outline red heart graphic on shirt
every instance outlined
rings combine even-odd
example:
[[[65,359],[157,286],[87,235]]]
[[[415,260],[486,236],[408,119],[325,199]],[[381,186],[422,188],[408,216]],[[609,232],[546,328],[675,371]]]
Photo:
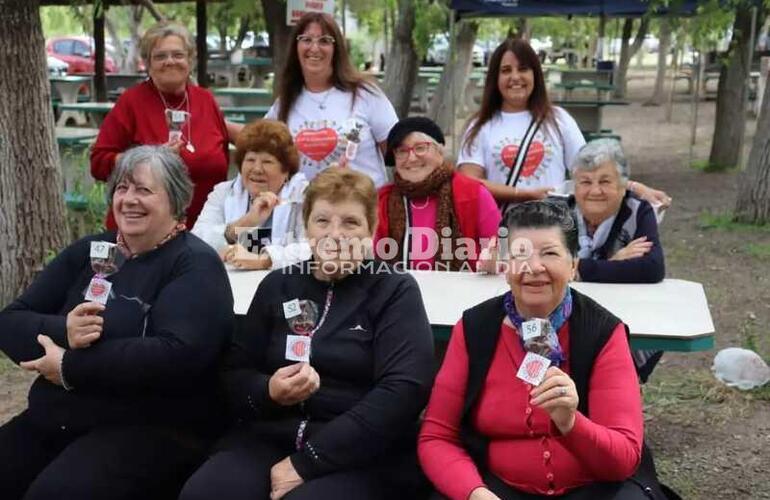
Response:
[[[541,371],[543,367],[543,361],[536,359],[528,361],[525,366],[525,370],[527,374],[530,379],[534,379],[538,376]]]
[[[291,348],[293,353],[298,357],[304,357],[306,353],[306,343],[302,341],[295,341],[292,346]]]
[[[303,129],[295,136],[295,144],[297,148],[301,153],[315,161],[321,161],[334,151],[338,143],[338,133],[333,129],[329,127],[317,130],[307,129]]]
[[[95,297],[99,297],[103,295],[106,291],[106,287],[103,283],[99,282],[92,282],[90,288],[91,295]]]
[[[521,177],[528,177],[534,174],[544,158],[544,146],[542,142],[533,140],[527,153],[521,172]],[[511,144],[504,147],[501,151],[501,158],[503,162],[508,168],[512,168],[519,149],[518,145]]]

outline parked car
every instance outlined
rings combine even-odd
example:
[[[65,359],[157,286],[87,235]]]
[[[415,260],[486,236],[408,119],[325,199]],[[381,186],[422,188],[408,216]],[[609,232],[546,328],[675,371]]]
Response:
[[[87,37],[79,36],[65,36],[63,37],[56,37],[49,39],[46,45],[47,53],[67,63],[69,74],[88,73],[93,73],[95,66],[95,54],[93,48],[93,40]],[[105,72],[110,73],[116,73],[117,69],[114,61],[107,52],[105,55]],[[109,46],[106,46],[106,51],[109,52]]]
[[[47,65],[49,76],[63,76],[67,74],[68,64],[53,56],[49,55],[47,57]]]
[[[427,50],[424,62],[427,65],[442,65],[446,64],[448,60],[449,42],[447,35],[441,33],[434,36]],[[474,44],[472,55],[472,62],[474,66],[483,66],[485,62],[484,48],[478,44]]]

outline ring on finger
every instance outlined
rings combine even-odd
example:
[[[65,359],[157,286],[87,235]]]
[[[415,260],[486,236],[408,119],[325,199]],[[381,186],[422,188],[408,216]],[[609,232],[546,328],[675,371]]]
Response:
[[[565,387],[560,387],[559,394],[561,396],[565,396],[567,393],[567,388]]]

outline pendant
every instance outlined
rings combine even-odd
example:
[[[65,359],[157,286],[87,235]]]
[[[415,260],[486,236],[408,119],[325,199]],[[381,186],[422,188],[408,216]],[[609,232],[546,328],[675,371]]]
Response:
[[[319,103],[319,109],[323,110],[327,109],[326,108],[325,104],[321,103],[320,105]]]
[[[195,151],[195,149],[192,143],[187,143],[186,148],[190,153],[194,153]]]

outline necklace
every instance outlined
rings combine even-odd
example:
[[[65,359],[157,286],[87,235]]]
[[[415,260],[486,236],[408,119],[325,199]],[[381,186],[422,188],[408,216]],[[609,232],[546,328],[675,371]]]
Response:
[[[307,94],[308,98],[312,101],[318,105],[319,109],[324,110],[326,109],[326,102],[330,94],[334,87],[332,87],[325,91],[320,101],[316,99],[312,96],[312,94],[308,89]]]
[[[188,133],[187,143],[184,148],[191,153],[195,153],[195,148],[192,143],[191,122],[191,114],[187,87],[185,86],[184,96],[181,103],[175,107],[169,106],[168,102],[165,99],[162,92],[156,87],[155,87],[164,106],[167,110],[176,111],[180,111],[184,107],[188,117],[187,123]]]
[[[414,201],[410,199],[410,203],[411,207],[418,210],[426,208],[430,202],[430,198],[426,197],[424,203],[420,206],[416,205]]]

